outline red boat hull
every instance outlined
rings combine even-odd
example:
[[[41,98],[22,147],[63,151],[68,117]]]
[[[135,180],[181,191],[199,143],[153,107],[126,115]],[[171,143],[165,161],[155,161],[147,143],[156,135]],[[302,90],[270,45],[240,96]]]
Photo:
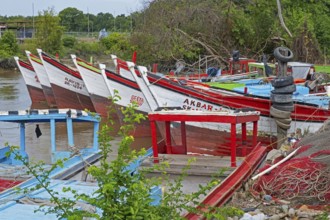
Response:
[[[90,97],[75,93],[62,87],[60,87],[54,84],[52,84],[53,91],[56,99],[57,107],[60,108],[70,108],[82,110],[87,109],[90,111],[95,111],[94,107],[90,99]]]
[[[49,106],[49,107],[53,108],[57,107],[57,106],[54,95],[52,88],[45,86],[42,85],[42,88],[46,99]]]
[[[193,154],[201,154],[217,156],[230,156],[231,152],[231,136],[230,132],[213,130],[190,125],[186,125],[186,129],[187,151]],[[172,124],[171,128],[171,132],[172,142],[176,145],[181,145],[181,128],[179,123]],[[257,136],[257,142],[260,142],[270,150],[276,147],[276,136]],[[237,146],[237,156],[241,157],[251,152],[252,148],[252,136],[249,135],[248,134],[244,149],[242,145]],[[165,128],[164,123],[156,123],[161,132],[161,134],[165,134]],[[242,140],[241,134],[236,134],[236,139],[239,144]]]
[[[151,137],[151,130],[150,123],[148,119],[148,114],[144,112],[137,110],[136,109],[136,113],[142,114],[146,118],[145,120],[141,120],[140,123],[135,123],[134,125],[134,129],[131,134],[132,135],[135,137]],[[118,109],[117,113],[119,118],[119,121],[121,125],[125,124],[124,120],[124,116],[120,109],[125,107],[118,105],[116,105],[117,110]],[[160,133],[158,129],[157,130],[157,135],[160,136]]]
[[[32,102],[32,106],[35,108],[39,108],[43,109],[44,108],[48,108],[48,105],[44,94],[42,89],[37,88],[29,85],[27,85],[27,88]]]

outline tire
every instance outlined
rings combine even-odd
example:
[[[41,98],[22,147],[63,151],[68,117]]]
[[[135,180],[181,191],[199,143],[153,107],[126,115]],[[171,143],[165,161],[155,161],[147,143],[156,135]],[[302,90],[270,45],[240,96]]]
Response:
[[[271,81],[272,86],[276,88],[288,86],[294,84],[294,80],[292,76],[284,76],[286,77],[275,78],[275,79]]]
[[[271,92],[270,98],[272,103],[288,103],[293,102],[292,95],[293,94],[275,94],[271,93],[273,92],[272,90]]]
[[[280,121],[276,119],[275,120],[275,121],[277,125],[278,126],[283,129],[286,130],[290,129],[291,125],[292,124],[287,124],[283,123]]]
[[[275,118],[283,119],[287,119],[291,118],[291,112],[285,111],[280,110],[275,108],[272,106],[271,105],[270,111],[270,115]]]
[[[286,86],[283,87],[280,87],[276,88],[273,90],[272,91],[273,94],[291,94],[296,91],[296,85],[294,84]]]
[[[291,124],[292,120],[291,118],[286,118],[288,119],[275,119],[278,121],[282,123],[283,124]]]
[[[293,58],[293,52],[289,49],[285,47],[277,47],[274,51],[274,55],[276,59],[282,62],[288,62],[292,60]],[[289,55],[284,55],[280,52],[287,52],[288,54]]]
[[[288,103],[284,104],[284,103],[279,104],[275,103],[274,105],[273,103],[273,107],[279,110],[290,112],[294,111],[294,104],[292,103]]]

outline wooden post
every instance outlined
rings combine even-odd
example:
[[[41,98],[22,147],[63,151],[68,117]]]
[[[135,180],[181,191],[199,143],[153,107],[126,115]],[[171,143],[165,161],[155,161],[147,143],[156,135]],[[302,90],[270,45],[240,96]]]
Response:
[[[186,136],[186,132],[185,121],[181,121],[181,134],[182,142],[182,146],[184,149],[184,153],[187,154],[187,145]]]
[[[68,145],[70,146],[74,146],[73,128],[72,123],[72,119],[71,117],[67,117],[66,121],[67,127],[68,141]]]
[[[247,130],[246,123],[242,123],[242,156],[246,156],[247,152]]]
[[[236,125],[235,123],[231,123],[231,167],[236,167]]]
[[[170,125],[170,121],[165,121],[165,126],[166,138],[165,142],[166,140],[165,144],[166,142],[166,153],[168,154],[172,154],[172,150],[171,137]]]
[[[253,124],[253,139],[252,143],[253,147],[255,147],[257,142],[257,135],[258,125],[258,121],[254,121]]]
[[[94,132],[93,137],[93,150],[96,150],[94,151],[98,150],[98,136],[99,126],[99,122],[94,122],[94,129],[93,134]]]
[[[25,125],[22,121],[20,124],[20,150],[21,152],[25,152],[26,149],[25,144]]]
[[[151,130],[152,138],[153,153],[154,159],[154,163],[159,163],[158,154],[157,136],[156,125],[155,121],[150,121]]]
[[[56,152],[56,128],[55,119],[51,119],[50,121],[51,135],[51,150],[52,154]]]

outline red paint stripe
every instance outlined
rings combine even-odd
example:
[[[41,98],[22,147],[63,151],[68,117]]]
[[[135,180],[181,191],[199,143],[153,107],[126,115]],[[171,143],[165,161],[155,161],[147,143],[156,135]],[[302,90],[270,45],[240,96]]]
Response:
[[[56,67],[64,72],[73,76],[79,79],[82,79],[78,71],[76,71],[57,61],[46,54],[42,52],[42,54],[43,60],[47,62]]]
[[[30,70],[31,71],[35,72],[34,71],[34,69],[30,63],[25,62],[21,60],[19,60],[19,64],[20,66]]]
[[[141,91],[140,88],[136,82],[123,77],[120,75],[112,72],[108,70],[106,70],[106,75],[109,80],[112,80],[126,86],[128,86],[136,90]]]

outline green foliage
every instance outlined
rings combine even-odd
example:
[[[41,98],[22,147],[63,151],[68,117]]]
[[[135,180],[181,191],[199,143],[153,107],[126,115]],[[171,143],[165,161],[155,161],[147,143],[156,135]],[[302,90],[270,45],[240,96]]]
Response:
[[[0,40],[0,58],[8,58],[14,56],[18,51],[18,46],[15,34],[11,31],[6,31],[4,32],[3,32],[1,37]]]
[[[63,36],[62,43],[63,41],[63,46],[70,48],[72,48],[76,45],[77,41],[75,37],[69,36],[65,36],[64,38]]]
[[[63,27],[65,27],[65,30],[69,32],[74,31],[88,31],[85,28],[88,21],[86,15],[84,15],[83,11],[81,11],[77,9],[72,7],[67,7],[69,8],[66,8],[60,12],[59,13],[60,22]]]
[[[261,0],[243,1],[232,1],[228,0],[220,1],[207,0],[203,1],[187,0],[180,1],[172,0],[165,1],[155,0],[150,3],[142,12],[134,14],[134,31],[132,35],[132,41],[137,46],[142,62],[149,64],[155,62],[160,63],[164,62],[170,65],[177,61],[183,59],[187,64],[196,62],[198,55],[204,55],[209,57],[207,64],[211,65],[224,66],[226,60],[230,57],[233,50],[239,50],[242,55],[258,59],[264,53],[272,58],[273,50],[284,43],[294,51],[296,61],[316,63],[324,60],[324,55],[329,56],[330,22],[329,18],[330,8],[328,0],[314,1],[286,0],[281,1],[283,18],[293,37],[289,36],[280,24],[276,1]]]
[[[22,53],[22,56],[25,56],[25,50],[26,50],[30,51],[34,53],[36,52],[36,48],[38,48],[37,43],[34,39],[25,39],[24,42],[25,43],[19,44],[19,51],[23,52]]]
[[[41,13],[39,15],[36,20],[36,30],[35,35],[36,45],[40,48],[41,48],[48,53],[53,54],[60,53],[62,48],[62,40],[63,28],[60,24],[60,19],[59,17],[55,15],[55,13],[53,9],[48,9],[50,10],[45,10]]]
[[[101,45],[105,47],[105,53],[108,54],[115,54],[123,59],[129,59],[132,55],[134,50],[134,46],[130,43],[129,35],[124,33],[123,33],[116,32],[112,33],[106,37],[102,38],[100,41]]]
[[[330,66],[328,65],[329,66],[315,65],[316,72],[322,72],[330,74]]]
[[[99,44],[99,42],[79,42],[75,44],[75,46],[71,49],[75,50],[73,52],[78,56],[84,57],[88,57],[90,55],[102,55],[104,50],[102,46],[102,45]]]

